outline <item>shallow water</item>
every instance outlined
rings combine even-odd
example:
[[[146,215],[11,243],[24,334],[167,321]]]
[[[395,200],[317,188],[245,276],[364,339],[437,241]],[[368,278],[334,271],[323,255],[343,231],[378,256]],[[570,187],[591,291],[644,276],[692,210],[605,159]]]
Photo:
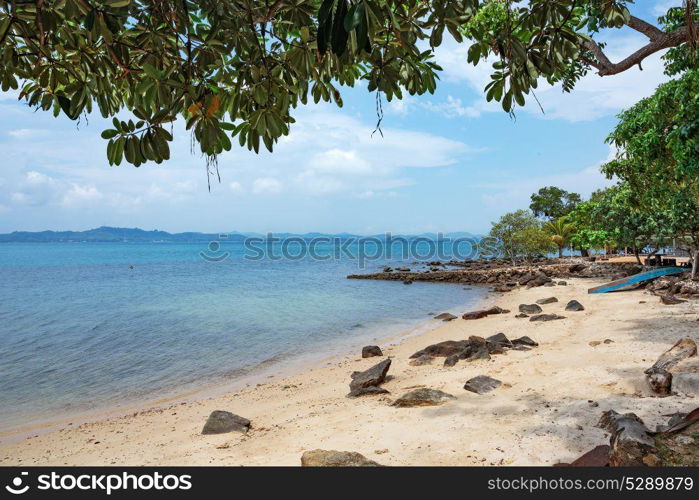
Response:
[[[356,261],[346,258],[323,260],[248,260],[241,243],[226,242],[218,251],[230,253],[225,261],[214,263],[203,260],[198,252],[209,251],[204,243],[14,243],[0,244],[0,430],[138,402],[236,380],[261,367],[311,353],[319,358],[365,339],[384,338],[425,322],[428,313],[472,306],[484,296],[484,290],[446,284],[369,281],[345,279],[346,274],[374,271],[392,260],[373,260],[365,270],[358,269]]]

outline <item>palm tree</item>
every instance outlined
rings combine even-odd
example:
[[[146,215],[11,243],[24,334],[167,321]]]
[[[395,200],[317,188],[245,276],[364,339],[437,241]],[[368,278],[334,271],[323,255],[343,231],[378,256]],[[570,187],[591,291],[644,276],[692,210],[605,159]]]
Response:
[[[574,232],[575,228],[573,224],[567,221],[565,216],[546,222],[544,225],[543,230],[549,235],[551,240],[558,248],[559,258],[563,258],[563,249]]]

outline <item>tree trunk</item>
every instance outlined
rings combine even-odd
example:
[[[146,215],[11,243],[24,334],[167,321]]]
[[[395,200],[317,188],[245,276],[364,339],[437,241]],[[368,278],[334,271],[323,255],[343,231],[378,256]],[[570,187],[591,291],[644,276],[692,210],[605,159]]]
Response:
[[[699,269],[699,256],[697,251],[695,249],[693,256],[692,266],[691,279],[696,281],[697,277],[697,273]]]
[[[640,253],[638,248],[635,244],[633,247],[633,252],[637,261],[637,262],[639,265],[643,265],[640,258]]]
[[[561,246],[560,245],[558,249],[559,253],[559,259],[563,258],[563,247]]]

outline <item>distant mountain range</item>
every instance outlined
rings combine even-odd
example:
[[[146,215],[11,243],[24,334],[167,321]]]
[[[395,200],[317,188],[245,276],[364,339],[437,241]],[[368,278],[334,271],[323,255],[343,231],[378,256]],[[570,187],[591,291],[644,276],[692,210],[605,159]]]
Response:
[[[214,240],[241,241],[249,237],[265,238],[266,234],[258,233],[225,232],[219,233],[206,233],[194,232],[172,233],[156,230],[145,230],[137,228],[120,228],[103,226],[98,228],[82,231],[41,231],[37,232],[17,231],[6,234],[0,234],[0,243],[5,242],[208,242]],[[324,233],[313,232],[304,234],[286,233],[273,233],[276,238],[300,237],[306,239],[322,237],[345,239],[366,237],[370,236],[347,233]],[[479,236],[466,232],[450,232],[442,236],[453,239],[460,238],[480,238]],[[437,233],[424,233],[417,235],[391,235],[395,237],[437,239]],[[384,238],[384,234],[377,234],[370,237]]]

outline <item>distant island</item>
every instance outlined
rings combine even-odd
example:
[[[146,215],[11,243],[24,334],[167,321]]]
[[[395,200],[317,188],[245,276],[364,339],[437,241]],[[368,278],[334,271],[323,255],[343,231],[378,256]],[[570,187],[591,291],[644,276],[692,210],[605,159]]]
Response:
[[[224,234],[227,241],[241,241],[251,237],[265,238],[266,234],[258,233],[242,233],[237,231],[214,233],[191,232],[173,233],[157,230],[145,230],[137,228],[123,228],[104,226],[82,231],[54,231],[50,230],[34,232],[24,231],[17,231],[0,235],[0,243],[19,242],[29,243],[58,242],[179,242],[208,242],[214,240],[221,240]],[[327,237],[339,239],[346,239],[367,237],[384,238],[384,233],[370,236],[347,233],[328,233],[310,232],[301,234],[291,233],[273,233],[275,237],[280,238],[298,237],[306,239],[321,237]],[[443,237],[452,239],[461,238],[480,238],[479,236],[466,232],[443,233]],[[416,235],[392,235],[393,237],[438,239],[438,233],[424,233]]]

